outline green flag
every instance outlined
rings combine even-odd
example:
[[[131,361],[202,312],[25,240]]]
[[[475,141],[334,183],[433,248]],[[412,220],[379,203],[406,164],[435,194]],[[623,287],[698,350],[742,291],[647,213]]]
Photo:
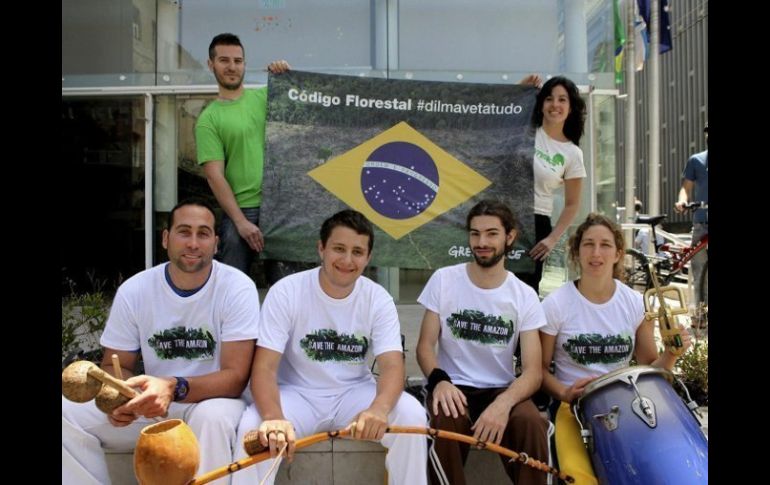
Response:
[[[615,40],[615,84],[621,84],[623,80],[623,46],[625,42],[625,31],[624,24],[621,20],[620,11],[620,0],[614,0],[614,14],[615,28],[614,32]]]

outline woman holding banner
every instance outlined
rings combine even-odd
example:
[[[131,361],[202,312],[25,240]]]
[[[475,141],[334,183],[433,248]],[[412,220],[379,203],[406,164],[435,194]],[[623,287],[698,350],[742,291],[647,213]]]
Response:
[[[558,76],[550,79],[543,85],[537,96],[532,122],[536,129],[534,161],[534,203],[536,243],[528,253],[536,263],[535,273],[517,273],[516,276],[539,292],[539,285],[542,275],[544,261],[577,214],[580,205],[582,181],[586,174],[583,162],[583,153],[578,145],[584,131],[586,108],[576,85],[566,77]],[[565,203],[554,228],[550,220],[553,210],[553,193],[563,184]],[[524,78],[521,84],[540,85],[540,76],[531,75]]]

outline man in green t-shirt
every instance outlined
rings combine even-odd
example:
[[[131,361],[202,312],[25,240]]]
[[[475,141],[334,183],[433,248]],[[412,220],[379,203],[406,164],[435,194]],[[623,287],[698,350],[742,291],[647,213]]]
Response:
[[[259,226],[259,212],[262,196],[263,162],[267,106],[267,87],[246,90],[243,85],[245,70],[244,48],[237,36],[228,32],[214,36],[210,44],[208,65],[215,77],[218,85],[218,97],[205,108],[197,121],[195,128],[198,161],[203,167],[205,175],[215,197],[224,211],[220,232],[219,260],[248,274],[252,262],[257,252],[261,252],[264,246],[264,239]],[[271,73],[278,74],[291,69],[286,60],[272,62],[267,68]]]

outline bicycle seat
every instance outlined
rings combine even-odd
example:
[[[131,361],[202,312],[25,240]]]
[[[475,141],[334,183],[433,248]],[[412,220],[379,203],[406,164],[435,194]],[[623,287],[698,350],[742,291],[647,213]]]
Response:
[[[663,221],[667,216],[667,214],[662,214],[654,216],[644,215],[637,215],[635,222],[639,224],[647,224],[656,225]]]

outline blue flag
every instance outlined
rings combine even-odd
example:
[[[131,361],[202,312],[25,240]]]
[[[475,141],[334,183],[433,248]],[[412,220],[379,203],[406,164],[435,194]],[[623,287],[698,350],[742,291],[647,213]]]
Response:
[[[672,40],[669,13],[669,0],[659,0],[660,13],[659,18],[659,37],[660,41],[659,53],[662,54],[672,49]],[[637,0],[639,12],[648,27],[650,24],[650,0]],[[649,35],[643,36],[647,39]]]

